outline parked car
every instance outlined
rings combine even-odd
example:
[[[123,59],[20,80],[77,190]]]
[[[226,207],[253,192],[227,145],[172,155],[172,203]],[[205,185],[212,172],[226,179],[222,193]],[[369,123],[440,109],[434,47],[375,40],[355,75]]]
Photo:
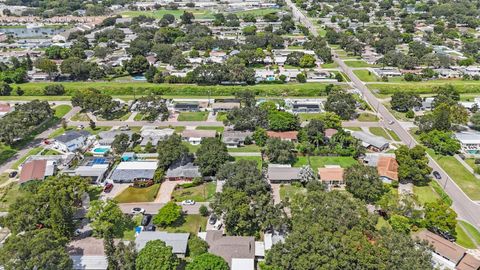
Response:
[[[442,237],[451,242],[455,242],[456,238],[447,231],[444,231],[436,227],[431,227],[427,229],[434,233]]]
[[[18,172],[17,171],[13,171],[9,173],[9,178],[13,178],[17,176]]]
[[[155,231],[156,229],[157,228],[153,225],[149,225],[144,227],[144,231]]]
[[[220,230],[222,228],[223,224],[220,220],[217,220],[217,221],[213,226],[215,230]]]
[[[180,204],[185,205],[194,205],[195,203],[195,201],[193,200],[185,200]]]
[[[214,214],[210,215],[210,216],[208,221],[210,225],[214,225],[217,221],[217,218],[215,214]]]
[[[104,187],[104,191],[105,193],[109,193],[113,188],[114,185],[111,183],[107,183]]]
[[[135,207],[134,209],[133,207],[131,213],[134,214],[143,214],[145,213],[145,209],[139,207]]]
[[[148,214],[145,214],[142,219],[141,224],[141,226],[145,226],[149,225],[150,222],[152,218],[152,215]]]
[[[433,176],[437,179],[441,179],[441,176],[439,172],[438,171],[434,171],[433,174]]]
[[[390,120],[389,123],[389,125],[393,125],[394,123],[394,121]]]

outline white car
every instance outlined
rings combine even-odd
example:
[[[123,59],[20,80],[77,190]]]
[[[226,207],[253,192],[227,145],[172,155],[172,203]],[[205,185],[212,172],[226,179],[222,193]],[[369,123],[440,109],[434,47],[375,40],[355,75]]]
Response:
[[[185,205],[194,205],[195,203],[195,201],[193,200],[185,200],[180,204]]]
[[[217,220],[217,221],[213,226],[214,229],[216,230],[220,230],[222,228],[223,224],[221,220]]]
[[[143,214],[145,213],[145,209],[139,207],[135,207],[134,209],[133,207],[131,213],[134,214]]]

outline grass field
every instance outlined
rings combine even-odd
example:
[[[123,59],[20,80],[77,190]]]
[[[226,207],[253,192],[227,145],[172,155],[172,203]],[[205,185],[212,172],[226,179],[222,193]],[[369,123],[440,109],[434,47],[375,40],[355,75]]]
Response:
[[[314,172],[317,172],[318,168],[326,167],[324,166],[327,165],[339,165],[343,168],[347,168],[357,163],[357,161],[352,157],[346,157],[318,156],[312,156],[308,157],[302,156],[303,157],[299,157],[293,166],[296,167],[300,167],[304,165],[308,165],[309,164],[308,159],[310,159],[310,163],[312,168]]]
[[[86,113],[80,113],[80,112],[72,116],[70,120],[73,121],[90,121],[90,119]]]
[[[209,182],[194,187],[184,188],[177,186],[177,188],[173,191],[172,196],[172,200],[176,202],[180,202],[184,200],[189,200],[187,199],[193,200],[197,202],[205,202],[210,201],[215,193],[216,187],[216,182]]]
[[[196,235],[199,231],[205,231],[206,228],[207,218],[197,214],[192,214],[194,215],[184,215],[182,220],[176,224],[166,227],[162,227],[161,229],[162,231],[173,232],[188,232]]]
[[[179,115],[177,120],[180,121],[206,121],[208,116],[208,112],[181,112]]]
[[[160,184],[155,184],[151,186],[146,188],[141,188],[129,187],[115,197],[115,200],[120,203],[146,202],[150,202],[154,201],[160,187]]]
[[[433,80],[431,81],[418,82],[384,83],[374,83],[368,84],[369,89],[374,90],[378,90],[379,95],[390,95],[396,92],[403,91],[414,92],[420,94],[432,94],[435,87],[449,84],[453,86],[461,93],[480,93],[480,81],[473,81],[451,80]]]
[[[22,157],[15,162],[12,166],[12,169],[18,169],[19,166],[30,156],[39,154],[43,149],[42,147],[35,147],[37,148],[33,148],[27,152],[27,154]]]
[[[67,105],[59,105],[54,108],[55,112],[55,117],[60,118],[61,118],[67,114],[72,108],[71,106]]]
[[[471,173],[458,161],[452,156],[446,156],[436,155],[433,150],[429,149],[428,148],[428,152],[447,173],[453,180],[463,191],[470,199],[475,200],[480,200],[480,180],[478,179]]]
[[[379,120],[377,116],[373,114],[369,113],[362,113],[358,116],[357,120],[361,122],[377,122]]]
[[[387,131],[390,135],[395,141],[401,141],[400,137],[392,130],[391,129],[387,129]]]
[[[255,15],[253,16],[259,17],[264,15],[267,14],[281,11],[280,9],[270,8],[259,8],[261,9],[256,9],[243,11],[235,12],[236,15],[241,18],[242,17],[248,14]]]
[[[318,118],[318,116],[324,114],[322,113],[299,113],[298,115],[301,122],[303,122],[310,121],[310,120]]]
[[[476,247],[476,246],[467,234],[459,224],[458,223],[455,229],[457,236],[456,243],[461,246],[468,249],[475,249]]]
[[[23,194],[23,193],[19,188],[19,184],[15,183],[11,183],[6,186],[0,188],[0,211],[8,211],[8,208],[16,199],[17,198]]]
[[[233,148],[228,148],[228,151],[231,152],[260,152],[261,148],[258,146],[254,144],[250,144],[252,145],[246,145],[241,147]]]
[[[366,82],[373,82],[377,81],[377,77],[371,72],[370,71],[365,69],[366,70],[361,69],[363,70],[353,70],[353,72],[361,81]]]
[[[299,186],[287,184],[280,187],[280,197],[282,201],[286,199],[287,198],[291,198],[295,196],[297,194],[301,194],[306,193],[306,188]]]
[[[347,66],[355,68],[369,67],[373,66],[362,60],[346,60],[345,63]]]
[[[418,196],[418,201],[422,204],[434,202],[441,198],[440,197],[430,185],[425,185],[427,186],[414,186],[413,189],[414,194]]]
[[[321,67],[324,68],[337,68],[338,66],[339,65],[335,62],[331,62],[333,63],[327,63],[321,64]]]
[[[260,171],[262,167],[262,162],[263,162],[261,157],[259,156],[237,156],[233,158],[235,161],[242,160],[251,160],[256,161],[258,166],[257,167]]]
[[[370,127],[368,131],[374,135],[382,137],[388,140],[390,140],[390,138],[385,130],[381,127]]]
[[[17,150],[11,147],[0,143],[0,164],[2,164],[17,153]]]
[[[197,126],[196,129],[199,130],[214,130],[219,133],[222,133],[224,131],[224,127],[208,126]]]
[[[114,96],[127,96],[132,100],[134,93],[137,97],[152,93],[167,96],[183,96],[187,97],[200,96],[232,96],[240,90],[249,89],[257,93],[258,96],[320,96],[325,95],[325,88],[329,83],[297,83],[275,84],[262,84],[247,86],[225,86],[221,85],[207,86],[200,86],[192,84],[159,84],[144,82],[116,82],[102,81],[100,82],[64,82],[61,84],[65,87],[66,93],[64,97],[52,96],[46,97],[42,96],[44,87],[51,84],[46,82],[25,83],[16,85],[12,84],[12,88],[21,87],[25,92],[24,96],[20,97],[14,96],[1,97],[2,100],[24,100],[28,99],[59,100],[71,100],[66,96],[70,96],[77,91],[90,88],[95,88],[106,94]]]
[[[223,112],[218,112],[220,113],[217,113],[216,117],[216,121],[222,121],[222,122],[227,119],[227,113]]]
[[[166,14],[171,14],[175,16],[178,20],[184,11],[192,12],[196,19],[214,19],[213,15],[210,11],[206,10],[197,9],[185,10],[170,10],[160,9],[162,10],[148,11],[127,11],[120,13],[123,15],[127,17],[136,17],[142,15],[149,17],[155,18],[156,19],[160,19]]]
[[[458,220],[458,224],[459,222],[463,227],[463,229],[469,233],[472,238],[474,238],[475,242],[478,244],[480,244],[480,233],[474,226],[467,222],[462,220]]]

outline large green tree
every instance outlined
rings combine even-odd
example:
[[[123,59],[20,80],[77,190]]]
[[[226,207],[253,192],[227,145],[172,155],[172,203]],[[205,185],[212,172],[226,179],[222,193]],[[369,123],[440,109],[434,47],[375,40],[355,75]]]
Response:
[[[146,243],[145,247],[141,250],[140,250],[136,259],[136,270],[176,270],[179,263],[177,257],[172,252],[172,247],[166,246],[164,241],[158,240],[154,240]]]
[[[209,253],[206,253],[201,255],[194,258],[192,262],[187,265],[186,270],[228,270],[230,269],[228,265],[224,259],[223,258]]]
[[[286,131],[297,130],[300,126],[299,120],[297,116],[287,112],[274,110],[275,111],[270,111],[268,114],[268,123],[269,129],[270,129],[274,131]]]
[[[169,167],[174,163],[184,158],[188,157],[189,153],[188,147],[182,143],[182,139],[178,134],[173,134],[173,135],[164,140],[159,142],[157,146],[158,158],[158,164],[159,168],[161,168],[165,170]]]
[[[153,223],[156,225],[163,226],[163,227],[171,225],[180,219],[182,215],[182,207],[173,202],[168,202],[166,205],[159,209],[158,213],[153,219]]]
[[[410,149],[406,146],[402,145],[395,152],[396,158],[399,165],[398,171],[399,181],[412,181],[413,183],[417,183],[422,182],[428,180],[430,174],[432,170],[428,164],[428,159],[424,147],[418,145]]]
[[[347,92],[343,90],[336,90],[329,94],[325,103],[325,111],[333,112],[340,116],[340,118],[344,120],[348,120],[352,119],[355,114],[356,105],[357,103],[355,99],[352,94]]]
[[[296,160],[296,156],[294,152],[295,148],[294,144],[289,141],[284,141],[277,138],[272,138],[267,140],[265,151],[270,163],[287,164],[293,164]]]
[[[430,148],[434,149],[437,154],[446,155],[453,155],[460,150],[461,146],[458,140],[454,138],[452,132],[447,132],[436,130],[434,130],[427,133],[422,133],[420,136],[420,141],[426,146]]]
[[[121,237],[123,233],[124,228],[130,226],[132,221],[124,215],[119,206],[117,202],[113,200],[101,201],[103,200],[96,200],[91,202],[90,207],[88,211],[87,216],[91,221],[92,228],[95,235],[101,237],[110,236]]]
[[[346,189],[354,195],[354,197],[361,199],[368,203],[375,203],[382,195],[386,191],[375,167],[369,167],[359,164],[350,167],[346,170],[345,175]]]
[[[421,106],[421,98],[418,94],[407,92],[395,92],[392,96],[390,101],[392,108],[393,109],[400,112],[407,112],[407,111],[412,109],[415,107]]]
[[[206,138],[202,140],[199,150],[197,149],[195,162],[199,167],[200,172],[205,176],[211,176],[215,175],[219,168],[231,158],[229,154],[226,146],[220,139],[216,138]]]
[[[431,228],[435,227],[441,230],[446,231],[453,235],[456,235],[457,215],[453,209],[451,209],[449,205],[440,200],[435,202],[425,203],[425,222],[426,226]]]

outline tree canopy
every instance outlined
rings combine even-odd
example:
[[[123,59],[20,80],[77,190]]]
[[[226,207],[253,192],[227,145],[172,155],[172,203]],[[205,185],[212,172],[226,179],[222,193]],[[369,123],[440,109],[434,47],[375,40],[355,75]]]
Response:
[[[199,169],[203,176],[211,176],[215,175],[219,168],[231,158],[228,152],[226,145],[218,138],[205,138],[201,142],[200,147],[197,151],[196,154],[195,164],[199,166]]]
[[[346,170],[345,175],[346,189],[356,197],[368,203],[375,203],[382,195],[386,191],[375,167],[369,167],[362,165],[358,164],[350,167]]]
[[[148,241],[143,249],[139,251],[138,255],[136,259],[136,270],[176,270],[179,263],[177,257],[172,252],[172,247],[166,246],[164,241],[158,240],[154,240],[152,241]]]
[[[194,258],[192,262],[187,265],[186,270],[228,270],[230,269],[228,265],[223,258],[209,253],[206,253],[201,255]]]

